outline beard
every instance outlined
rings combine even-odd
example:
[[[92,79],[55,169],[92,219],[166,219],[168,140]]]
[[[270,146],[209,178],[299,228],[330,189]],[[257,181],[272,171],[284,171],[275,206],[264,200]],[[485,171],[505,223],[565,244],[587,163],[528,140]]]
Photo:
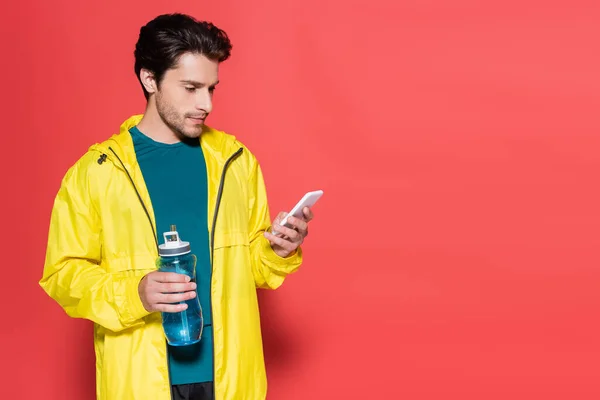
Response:
[[[186,115],[179,114],[173,106],[162,98],[160,92],[158,92],[156,98],[156,106],[157,112],[163,123],[171,129],[181,140],[198,139],[203,131],[203,125],[195,125],[190,128],[186,128],[185,122],[186,120]]]

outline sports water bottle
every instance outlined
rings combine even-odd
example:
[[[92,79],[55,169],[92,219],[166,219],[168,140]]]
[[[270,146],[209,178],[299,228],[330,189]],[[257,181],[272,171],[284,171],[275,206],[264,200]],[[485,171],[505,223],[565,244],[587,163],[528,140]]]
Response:
[[[168,343],[173,346],[184,346],[193,344],[199,342],[201,338],[203,327],[203,323],[202,310],[197,296],[192,299],[181,302],[179,304],[187,303],[187,309],[180,312],[171,313],[165,312],[161,312],[162,318],[162,324]],[[171,225],[171,231],[163,233],[164,239],[164,244],[159,245],[159,257],[157,263],[158,270],[162,272],[172,272],[184,274],[190,277],[191,282],[196,282],[196,273],[195,269],[197,259],[195,255],[191,253],[190,243],[181,241],[175,225]]]

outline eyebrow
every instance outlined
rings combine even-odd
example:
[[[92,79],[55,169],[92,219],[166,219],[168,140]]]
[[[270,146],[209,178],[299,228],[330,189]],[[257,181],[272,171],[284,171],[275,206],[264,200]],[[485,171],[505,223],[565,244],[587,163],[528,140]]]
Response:
[[[181,83],[189,84],[198,87],[203,87],[207,85],[205,84],[197,81],[191,80],[180,80]],[[219,84],[219,81],[218,81],[213,84],[209,86],[214,87],[218,84]]]

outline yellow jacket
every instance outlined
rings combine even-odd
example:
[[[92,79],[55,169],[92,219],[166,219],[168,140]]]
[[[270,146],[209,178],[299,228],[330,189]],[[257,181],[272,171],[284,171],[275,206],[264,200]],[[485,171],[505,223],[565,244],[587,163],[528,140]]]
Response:
[[[171,399],[166,342],[159,312],[148,313],[143,306],[138,293],[138,283],[144,275],[156,269],[157,247],[153,209],[135,154],[129,129],[140,121],[142,116],[137,114],[124,122],[119,134],[93,147],[67,171],[57,195],[52,212],[45,265],[40,285],[71,317],[88,319],[94,322],[94,339],[96,359],[96,390],[98,399],[132,400]],[[295,271],[302,262],[302,250],[284,259],[275,254],[262,233],[271,227],[265,187],[259,164],[253,155],[232,136],[207,127],[201,137],[201,145],[206,160],[208,184],[208,216],[213,268],[211,292],[214,345],[215,400],[235,399],[246,400],[265,399],[266,381],[256,288],[276,288],[282,284],[286,275]]]

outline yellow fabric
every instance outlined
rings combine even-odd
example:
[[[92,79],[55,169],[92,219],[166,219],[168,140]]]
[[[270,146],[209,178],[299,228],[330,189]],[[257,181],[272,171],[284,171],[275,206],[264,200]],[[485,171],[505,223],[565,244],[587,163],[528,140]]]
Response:
[[[131,182],[112,149],[127,169],[155,226],[151,201],[138,165],[128,129],[138,123],[142,116],[138,115],[125,120],[119,132],[103,143],[95,145],[67,171],[57,195],[52,212],[45,265],[40,285],[71,317],[88,319],[94,322],[97,398],[103,400],[165,400],[171,398],[165,339],[159,313],[148,313],[142,305],[138,292],[138,283],[144,275],[156,269],[157,248],[151,225]],[[252,154],[232,136],[207,127],[200,138],[207,165],[209,202],[208,209],[209,231],[215,229],[212,286],[211,290],[215,356],[215,400],[236,399],[264,399],[266,395],[266,381],[256,288],[278,288],[286,276],[298,269],[302,260],[302,250],[285,259],[275,254],[262,233],[271,227],[265,187],[259,164]],[[225,161],[242,147],[244,151],[231,162],[225,174],[224,186],[216,226],[212,225],[219,185]],[[103,154],[107,156],[105,162],[97,162]]]

